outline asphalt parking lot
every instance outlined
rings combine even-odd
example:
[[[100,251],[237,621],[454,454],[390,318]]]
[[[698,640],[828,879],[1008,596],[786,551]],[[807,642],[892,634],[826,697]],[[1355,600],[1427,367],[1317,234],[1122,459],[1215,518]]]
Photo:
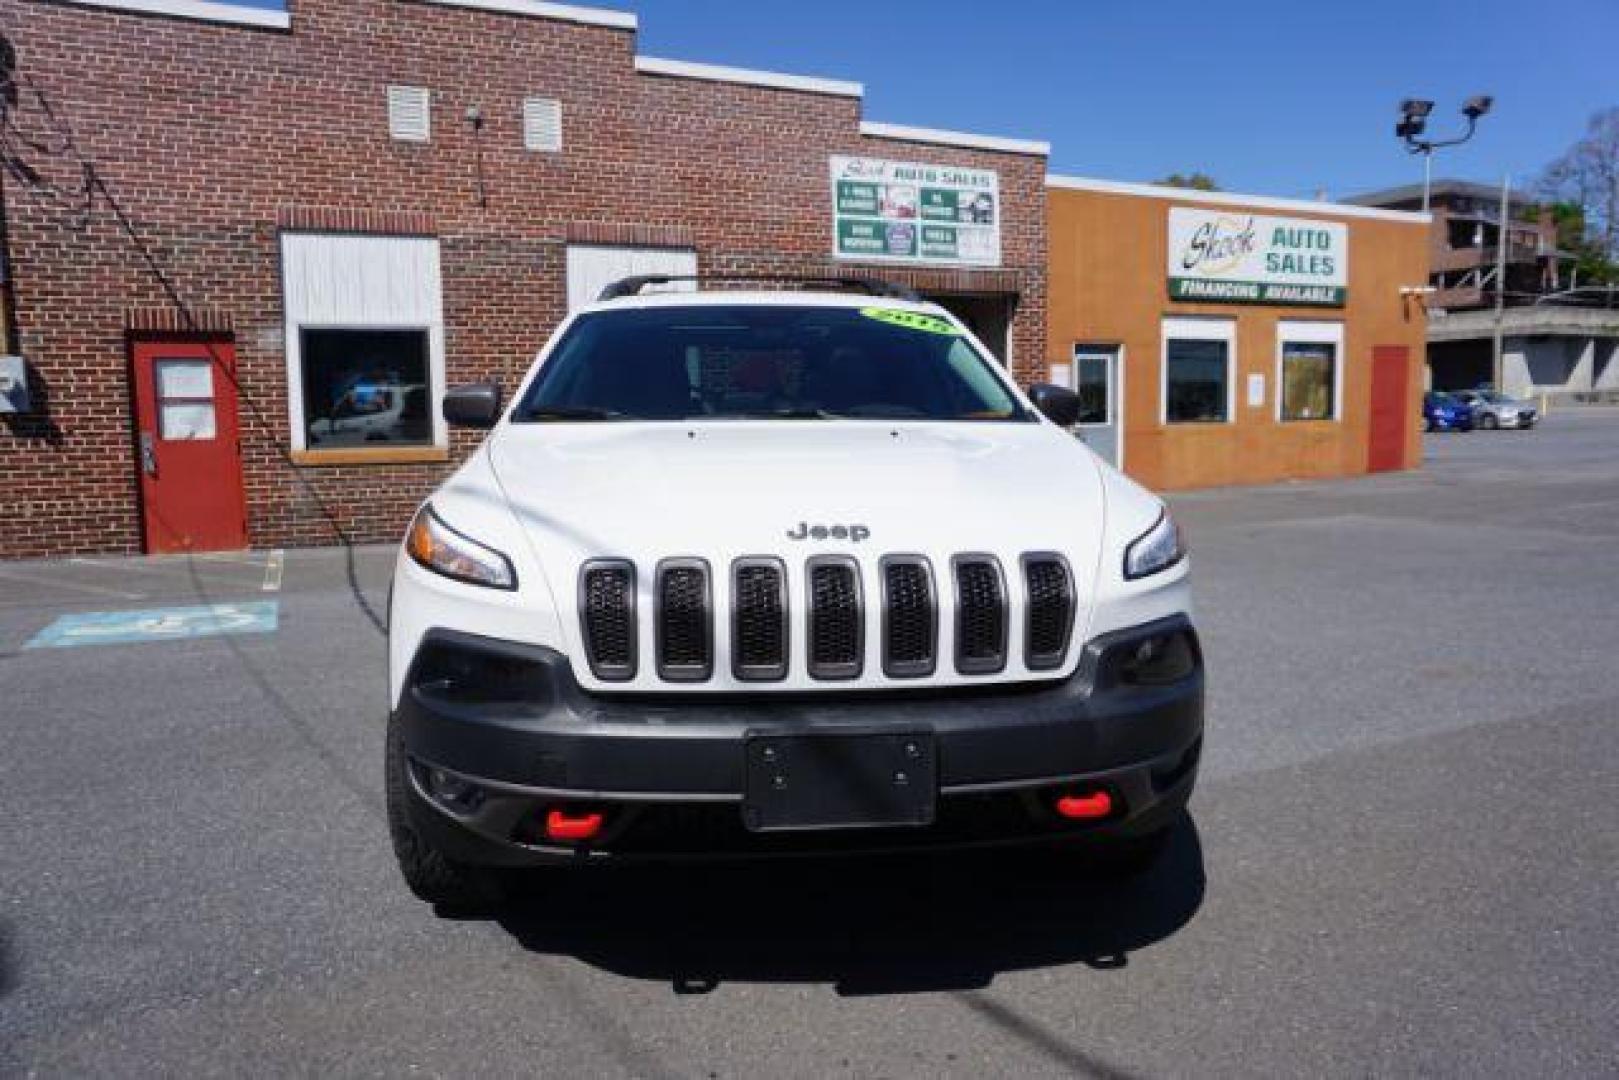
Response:
[[[1199,612],[1211,673],[1210,739],[1193,821],[1151,876],[1126,886],[1101,883],[1047,858],[943,858],[596,874],[531,895],[499,921],[445,921],[407,895],[396,876],[382,821],[383,603],[390,551],[256,553],[208,558],[0,563],[5,744],[0,754],[0,1075],[378,1074],[743,1075],[1075,1074],[1106,1076],[1362,1074],[1599,1075],[1619,1068],[1619,415],[1568,411],[1532,431],[1428,436],[1429,464],[1418,473],[1176,497],[1195,550]],[[228,604],[235,634],[191,637],[188,607]]]

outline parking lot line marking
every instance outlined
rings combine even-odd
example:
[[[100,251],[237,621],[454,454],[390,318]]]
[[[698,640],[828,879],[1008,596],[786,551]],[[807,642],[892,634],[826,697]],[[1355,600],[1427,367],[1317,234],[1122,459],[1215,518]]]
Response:
[[[234,553],[230,552],[204,552],[178,557],[209,563],[224,563],[257,566],[261,565],[262,559],[261,553],[255,552]]]
[[[61,616],[26,643],[24,649],[81,647],[86,646],[184,640],[216,636],[274,633],[278,625],[278,601],[252,601],[185,607],[78,613]]]
[[[269,592],[278,592],[281,586],[284,568],[284,551],[280,549],[274,549],[266,560],[265,573],[262,591]]]
[[[0,571],[0,578],[31,584],[43,584],[52,587],[127,600],[144,600],[147,594],[130,592],[102,586],[64,580],[35,572],[21,573]]]

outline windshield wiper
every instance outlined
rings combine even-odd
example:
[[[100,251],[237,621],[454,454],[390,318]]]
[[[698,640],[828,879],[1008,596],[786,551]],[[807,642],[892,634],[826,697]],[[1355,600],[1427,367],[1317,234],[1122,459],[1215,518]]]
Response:
[[[780,409],[742,412],[739,416],[752,419],[836,419],[839,415],[819,408],[807,407],[788,407]]]
[[[609,421],[627,419],[626,414],[604,408],[581,406],[537,406],[524,412],[522,419],[527,420],[602,421]]]

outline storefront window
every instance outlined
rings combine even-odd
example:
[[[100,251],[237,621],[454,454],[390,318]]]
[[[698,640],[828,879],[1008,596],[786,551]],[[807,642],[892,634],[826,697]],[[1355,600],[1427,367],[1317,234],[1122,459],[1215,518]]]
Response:
[[[1224,422],[1229,418],[1230,342],[1224,339],[1171,337],[1165,343],[1165,420],[1169,423],[1207,423]]]
[[[360,330],[304,328],[301,332],[301,359],[307,444],[312,450],[389,445],[424,446],[433,444],[429,383],[429,336],[426,330]]]
[[[1276,416],[1280,422],[1330,421],[1338,419],[1341,373],[1339,365],[1344,352],[1344,324],[1338,321],[1320,320],[1280,320],[1277,325]]]
[[[1331,419],[1334,415],[1334,394],[1337,351],[1335,344],[1323,342],[1283,342],[1282,347],[1282,377],[1281,420],[1286,421],[1302,421]]]

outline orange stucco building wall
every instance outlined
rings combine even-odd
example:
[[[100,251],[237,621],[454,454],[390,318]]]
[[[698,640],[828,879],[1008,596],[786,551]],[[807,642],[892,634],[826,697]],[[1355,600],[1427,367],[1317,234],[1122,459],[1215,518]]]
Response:
[[[1368,471],[1373,351],[1405,350],[1403,376],[1385,390],[1385,408],[1392,402],[1407,420],[1393,438],[1391,458],[1407,469],[1420,463],[1419,401],[1425,350],[1426,314],[1419,295],[1402,295],[1402,288],[1423,287],[1428,279],[1428,226],[1419,215],[1369,217],[1337,212],[1323,204],[1234,206],[1227,195],[1214,203],[1168,189],[1082,190],[1048,186],[1049,289],[1048,359],[1052,365],[1070,365],[1077,342],[1122,347],[1124,471],[1152,488],[1176,489],[1354,475]],[[1170,209],[1177,206],[1344,223],[1348,231],[1347,291],[1343,307],[1178,302],[1170,298],[1167,269]],[[1166,424],[1162,421],[1163,319],[1209,315],[1236,320],[1234,409],[1230,423]],[[1343,322],[1342,399],[1336,420],[1280,421],[1277,412],[1278,321],[1321,320]],[[1264,402],[1249,405],[1249,375],[1264,376]]]

